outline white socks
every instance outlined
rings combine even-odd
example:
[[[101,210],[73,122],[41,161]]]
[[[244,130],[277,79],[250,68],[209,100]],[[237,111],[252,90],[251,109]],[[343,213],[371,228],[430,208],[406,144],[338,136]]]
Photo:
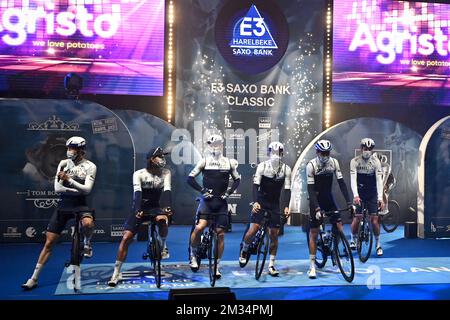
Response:
[[[121,267],[123,263],[122,261],[116,260],[114,268],[113,278],[119,276]]]
[[[37,263],[34,270],[33,274],[31,278],[32,279],[35,281],[37,281],[40,273],[43,267],[43,264],[41,264]]]
[[[313,268],[315,268],[315,255],[310,254],[310,266],[311,270]]]
[[[84,239],[84,245],[86,246],[90,246],[90,242],[92,237],[92,234],[88,235],[90,236],[85,236]]]
[[[196,256],[197,254],[197,246],[195,246],[195,247],[191,245],[191,256]]]
[[[247,244],[244,240],[242,243],[243,247],[242,248],[243,251],[248,251],[249,245],[250,244]]]
[[[380,235],[376,236],[378,235],[375,235],[376,244],[376,248],[380,247]]]
[[[274,266],[275,258],[277,256],[273,255],[270,255],[269,268]]]
[[[162,249],[166,249],[166,239],[168,238],[164,237],[160,237],[162,244]]]

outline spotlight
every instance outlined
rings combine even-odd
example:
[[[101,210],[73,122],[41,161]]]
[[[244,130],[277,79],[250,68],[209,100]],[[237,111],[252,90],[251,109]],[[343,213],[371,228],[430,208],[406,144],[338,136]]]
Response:
[[[67,97],[71,99],[75,99],[78,100],[80,92],[83,86],[83,79],[78,75],[74,73],[70,73],[65,76],[64,81],[64,86],[66,93]]]

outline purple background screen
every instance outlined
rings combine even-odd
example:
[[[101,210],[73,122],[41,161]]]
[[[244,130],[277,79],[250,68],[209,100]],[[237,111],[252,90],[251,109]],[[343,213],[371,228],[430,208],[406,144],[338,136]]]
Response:
[[[425,95],[429,104],[450,105],[450,83],[449,79],[450,67],[450,5],[389,0],[334,0],[333,41],[333,102],[368,103],[397,103],[405,104],[423,103]]]
[[[69,72],[75,72],[83,77],[84,87],[81,93],[102,94],[121,94],[157,96],[163,96],[164,55],[165,0],[58,0],[47,1],[25,0],[0,0],[0,90],[13,90],[15,86],[22,86],[32,90],[51,90],[53,86],[60,85],[52,82],[58,81]]]

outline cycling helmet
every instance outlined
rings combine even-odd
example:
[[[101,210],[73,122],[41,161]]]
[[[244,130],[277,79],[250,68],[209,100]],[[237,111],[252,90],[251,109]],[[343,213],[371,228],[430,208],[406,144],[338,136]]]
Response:
[[[268,147],[268,155],[275,153],[279,155],[280,156],[282,156],[284,151],[284,145],[281,143],[277,141],[273,142],[271,142]]]
[[[315,148],[317,151],[324,152],[328,152],[332,150],[332,146],[330,141],[328,140],[320,140],[315,144]]]
[[[80,149],[84,149],[86,145],[86,141],[84,138],[76,136],[69,138],[66,143],[67,148],[68,147]]]
[[[361,140],[361,147],[365,147],[371,150],[372,149],[375,147],[375,141],[370,138],[365,138]]]

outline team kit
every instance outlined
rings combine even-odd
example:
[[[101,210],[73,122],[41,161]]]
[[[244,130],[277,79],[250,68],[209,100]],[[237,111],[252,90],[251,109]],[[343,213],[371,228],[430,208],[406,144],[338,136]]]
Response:
[[[310,211],[309,250],[310,265],[307,275],[311,280],[317,278],[315,261],[317,249],[316,241],[326,212],[338,211],[332,190],[332,184],[335,176],[352,218],[350,248],[354,251],[358,244],[358,227],[362,218],[362,207],[370,216],[376,243],[376,256],[382,256],[383,252],[380,240],[380,216],[386,213],[385,196],[386,181],[379,155],[373,151],[376,143],[370,138],[362,138],[360,145],[361,154],[353,158],[350,163],[350,185],[353,197],[349,194],[338,160],[330,156],[332,145],[329,140],[320,140],[315,144],[316,156],[306,164],[306,177]],[[26,290],[37,288],[39,276],[62,232],[73,215],[65,214],[69,212],[79,212],[83,241],[82,254],[86,259],[94,256],[91,241],[94,229],[95,213],[87,204],[87,198],[94,186],[97,166],[86,158],[86,139],[76,136],[67,140],[67,159],[60,160],[54,182],[54,188],[60,199],[47,227],[46,240],[32,275],[21,287]],[[187,184],[199,192],[199,203],[189,241],[189,266],[193,272],[198,272],[200,265],[197,254],[201,243],[201,235],[213,218],[218,240],[218,256],[215,277],[221,279],[220,260],[223,254],[225,233],[229,225],[227,200],[238,188],[241,178],[237,170],[238,162],[223,155],[224,142],[222,136],[213,133],[207,140],[208,147],[204,156],[191,171],[187,179]],[[124,233],[118,249],[113,273],[107,285],[115,287],[121,279],[121,268],[126,259],[129,247],[143,222],[151,220],[157,225],[161,246],[161,259],[170,258],[167,240],[172,213],[171,172],[166,166],[166,153],[161,146],[151,148],[147,155],[147,166],[133,173],[133,202],[132,209],[124,224]],[[280,227],[290,215],[291,181],[292,169],[282,161],[285,148],[281,142],[270,142],[267,152],[268,160],[258,164],[253,180],[250,223],[243,236],[239,251],[238,262],[241,268],[245,267],[251,254],[251,242],[264,220],[268,219],[268,231],[270,240],[268,274],[275,277],[280,275],[275,265],[278,246],[278,239]],[[340,214],[334,214],[329,220],[342,232],[343,224]],[[202,186],[196,179],[201,173],[203,177]]]

